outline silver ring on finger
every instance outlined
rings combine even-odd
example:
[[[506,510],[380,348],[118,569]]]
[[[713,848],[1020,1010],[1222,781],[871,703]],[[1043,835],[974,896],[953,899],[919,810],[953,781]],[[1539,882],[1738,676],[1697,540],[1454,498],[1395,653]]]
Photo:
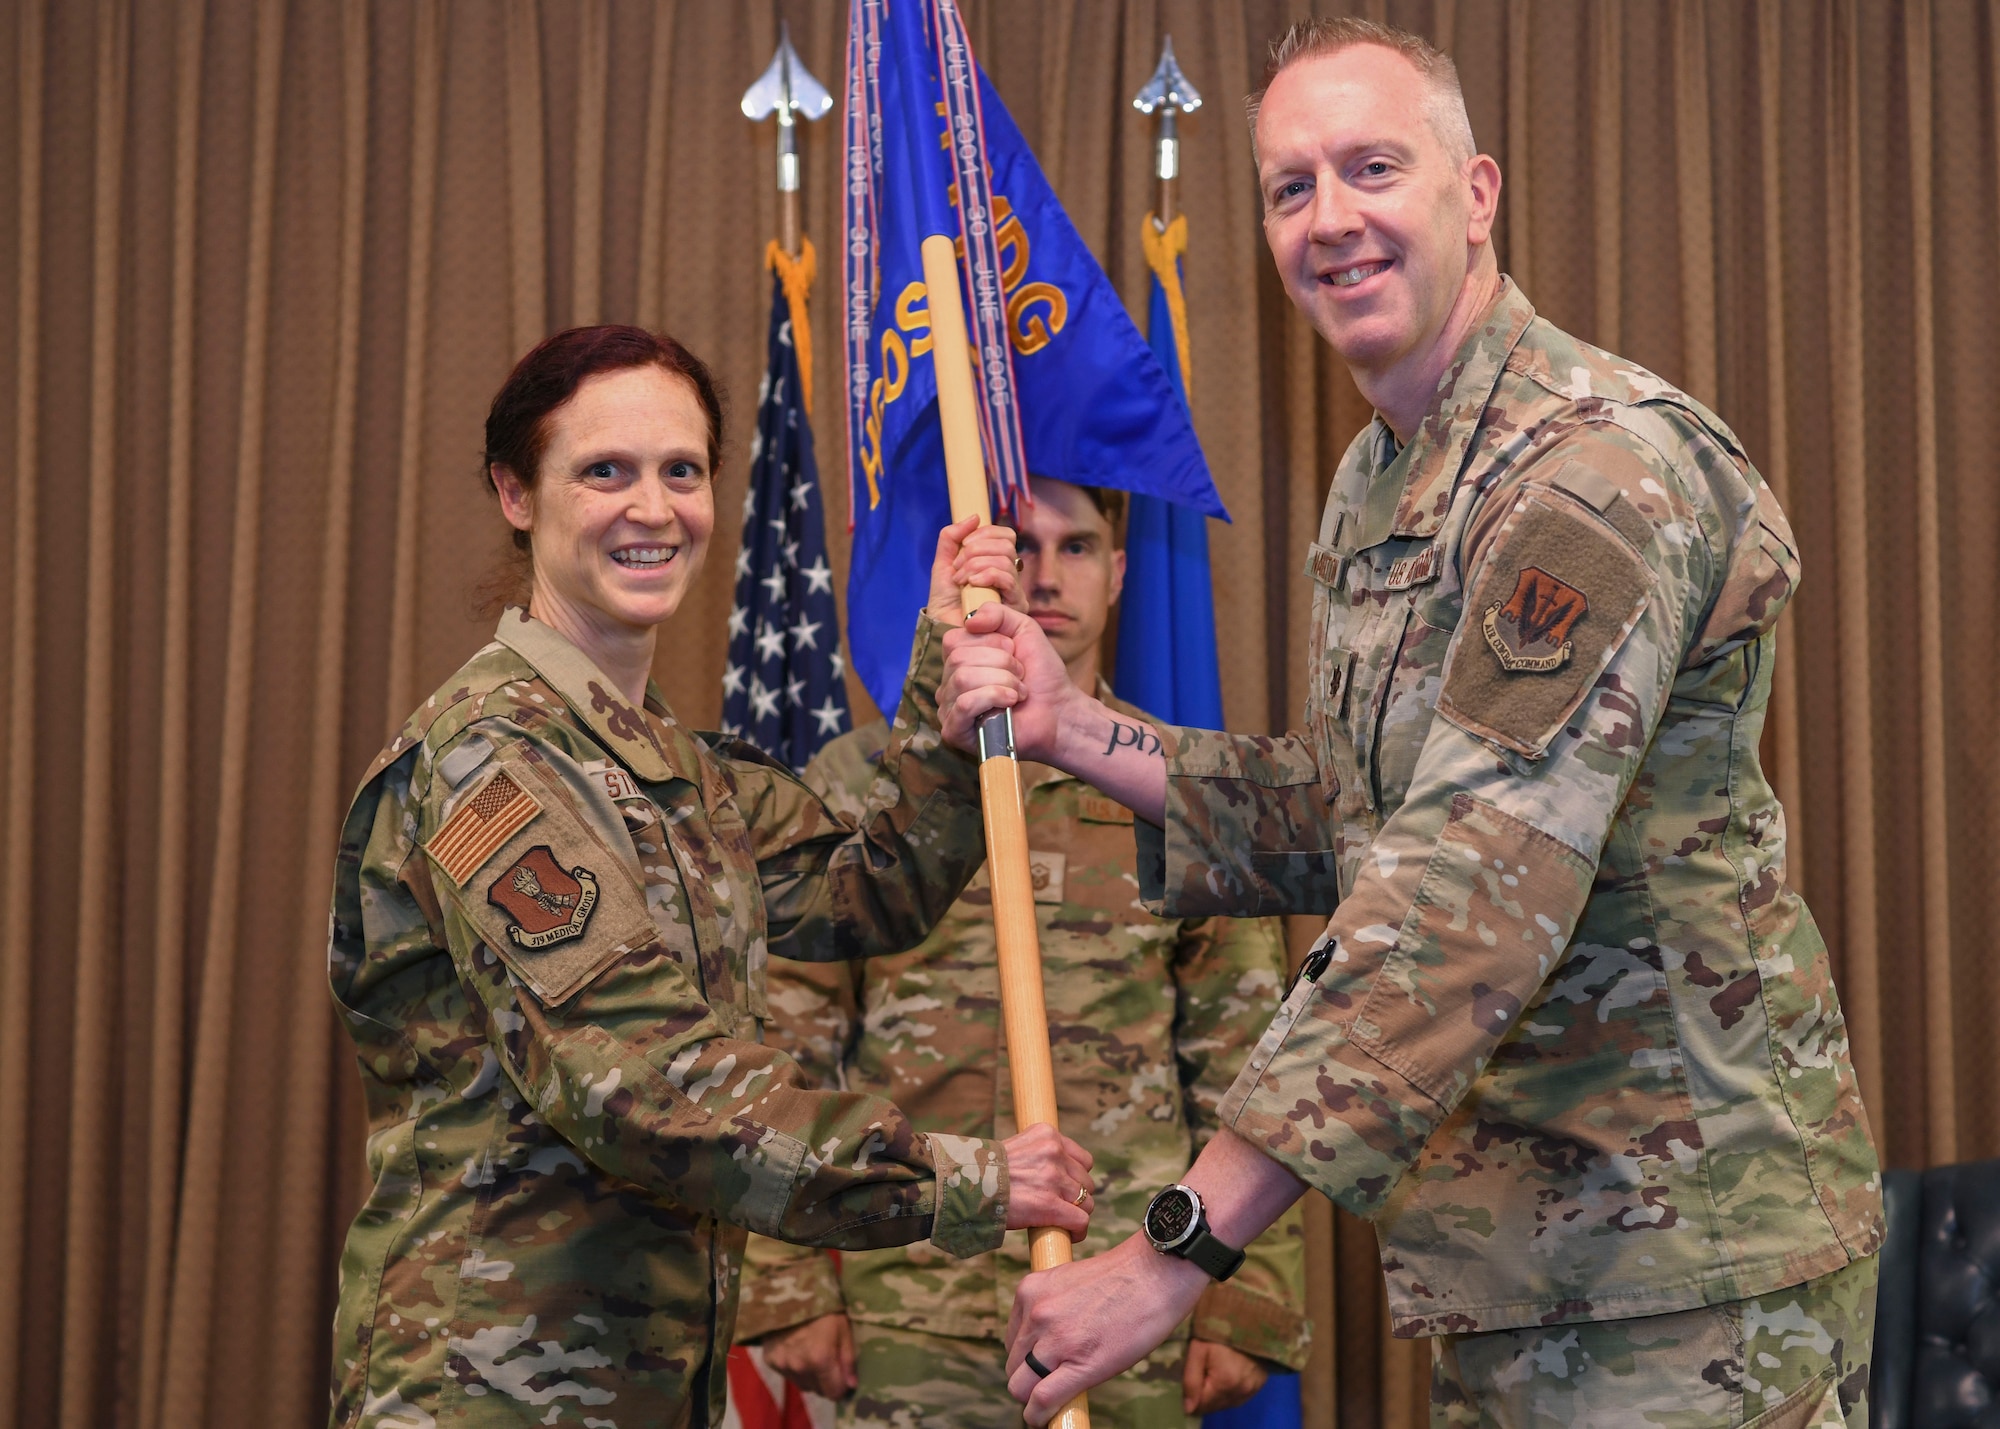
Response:
[[[1036,1374],[1038,1378],[1045,1379],[1052,1373],[1052,1369],[1042,1364],[1032,1350],[1024,1356],[1024,1362],[1029,1369]]]

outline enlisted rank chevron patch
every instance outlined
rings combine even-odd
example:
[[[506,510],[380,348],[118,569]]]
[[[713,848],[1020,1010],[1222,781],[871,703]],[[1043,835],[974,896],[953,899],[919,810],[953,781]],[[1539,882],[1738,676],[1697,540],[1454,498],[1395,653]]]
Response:
[[[426,852],[460,888],[513,836],[540,812],[540,803],[504,769],[497,771],[484,785],[465,797],[425,847]]]

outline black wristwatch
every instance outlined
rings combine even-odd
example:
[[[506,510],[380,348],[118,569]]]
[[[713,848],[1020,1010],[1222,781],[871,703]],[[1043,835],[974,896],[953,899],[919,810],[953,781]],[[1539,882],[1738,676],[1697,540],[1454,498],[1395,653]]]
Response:
[[[1200,1195],[1187,1186],[1177,1183],[1165,1187],[1152,1198],[1143,1217],[1143,1228],[1155,1251],[1188,1260],[1219,1283],[1228,1279],[1244,1264],[1245,1251],[1228,1246],[1211,1232]]]

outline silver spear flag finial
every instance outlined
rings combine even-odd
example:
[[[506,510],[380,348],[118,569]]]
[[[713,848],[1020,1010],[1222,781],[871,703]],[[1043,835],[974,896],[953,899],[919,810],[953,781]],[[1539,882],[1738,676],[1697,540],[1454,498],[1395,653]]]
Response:
[[[833,108],[833,98],[803,64],[789,39],[788,27],[781,21],[778,47],[767,70],[745,92],[740,105],[745,116],[756,121],[775,113],[778,121],[777,187],[782,195],[795,195],[800,187],[800,169],[796,138],[796,121],[798,116],[817,122]],[[787,252],[796,252],[796,199],[785,201],[787,231],[783,240]]]
[[[1176,121],[1179,114],[1192,112],[1201,106],[1202,98],[1177,65],[1170,35],[1165,38],[1159,63],[1155,71],[1133,100],[1134,107],[1143,113],[1158,114],[1158,135],[1156,147],[1156,176],[1163,181],[1178,177],[1179,144]]]

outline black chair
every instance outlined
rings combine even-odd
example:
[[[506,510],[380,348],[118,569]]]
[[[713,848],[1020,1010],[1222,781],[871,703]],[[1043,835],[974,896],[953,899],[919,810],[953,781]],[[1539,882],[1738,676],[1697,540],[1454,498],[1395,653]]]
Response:
[[[1881,1258],[1871,1382],[1871,1424],[1878,1429],[2000,1429],[2000,1160],[1883,1174],[1888,1231]]]

